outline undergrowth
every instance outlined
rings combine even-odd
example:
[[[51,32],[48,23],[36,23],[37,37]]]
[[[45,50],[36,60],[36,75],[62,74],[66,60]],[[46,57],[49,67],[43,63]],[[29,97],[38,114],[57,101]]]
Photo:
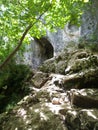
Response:
[[[29,66],[23,65],[25,64],[20,64],[10,63],[6,68],[1,71],[0,72],[0,113],[1,113],[8,110],[12,109],[19,100],[26,95],[29,91],[29,89],[26,84],[27,84],[29,77],[31,73]]]

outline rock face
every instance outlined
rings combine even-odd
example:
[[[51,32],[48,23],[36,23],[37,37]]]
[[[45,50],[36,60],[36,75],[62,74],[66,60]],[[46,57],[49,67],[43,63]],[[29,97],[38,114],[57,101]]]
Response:
[[[72,43],[73,45],[73,42],[78,43],[79,35],[79,28],[75,26],[69,28],[69,27],[67,24],[66,26],[63,31],[63,28],[61,31],[60,29],[56,31],[58,32],[54,33],[49,33],[51,32],[47,31],[47,36],[45,37],[39,38],[41,39],[36,39],[32,40],[31,45],[30,45],[32,49],[32,53],[31,58],[32,56],[32,62],[31,66],[36,69],[39,65],[43,63],[43,61],[44,61],[51,58],[51,57],[55,56],[60,52],[70,43],[70,44]]]
[[[88,41],[98,41],[98,36],[97,38],[98,32],[98,1],[96,0],[93,1],[91,5],[87,5],[86,9],[84,9],[84,13],[81,19],[81,23],[82,23],[80,27],[79,27],[75,25],[70,25],[69,23],[65,25],[64,29],[58,29],[57,32],[53,33],[47,31],[47,36],[40,39],[36,39],[32,40],[30,47],[31,51],[25,54],[26,59],[28,59],[27,62],[28,63],[35,69],[47,59],[51,58],[51,57],[55,56],[65,48],[72,43],[75,42],[75,44],[79,43],[79,41],[80,39]]]
[[[89,40],[95,41],[96,39],[98,42],[98,36],[97,38],[98,32],[98,14],[97,16],[98,12],[98,7],[97,9],[98,5],[98,1],[96,0],[93,2],[92,3],[89,7],[89,8],[86,9],[84,13],[82,18],[82,22],[80,34],[84,39]]]
[[[30,93],[26,96],[19,102],[17,104],[13,109],[8,112],[0,114],[0,129],[3,130],[38,130],[73,130],[98,130],[98,55],[96,54],[92,54],[90,51],[81,49],[80,50],[70,51],[67,50],[58,55],[51,59],[44,62],[42,66],[40,67],[40,71],[34,71],[33,75],[30,82]]]

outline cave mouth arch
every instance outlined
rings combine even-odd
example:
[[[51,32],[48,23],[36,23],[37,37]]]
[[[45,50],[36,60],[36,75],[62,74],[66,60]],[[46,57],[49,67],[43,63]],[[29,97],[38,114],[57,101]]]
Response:
[[[43,63],[44,61],[53,57],[54,55],[54,50],[53,46],[50,42],[46,37],[41,37],[40,39],[36,38],[33,39],[36,41],[36,42],[39,49],[39,52],[37,52],[40,62],[40,64],[39,65]]]
[[[46,39],[48,38],[43,37],[39,39],[38,38],[34,38],[34,39],[39,45],[40,50],[42,59],[44,60],[45,59],[46,60],[52,58],[54,55],[54,49],[52,45],[49,41],[49,40]]]

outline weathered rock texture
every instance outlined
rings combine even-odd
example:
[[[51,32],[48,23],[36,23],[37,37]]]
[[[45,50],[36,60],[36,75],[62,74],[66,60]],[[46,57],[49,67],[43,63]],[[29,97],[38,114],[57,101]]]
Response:
[[[97,16],[98,12],[98,1],[96,0],[94,1],[93,1],[91,5],[89,7],[88,6],[84,12],[82,19],[82,23],[81,27],[80,36],[82,36],[84,39],[89,40],[96,41],[97,40],[98,42],[98,36],[97,38],[98,32],[98,14]]]
[[[92,54],[89,50],[81,50],[69,51],[67,50],[49,60],[45,61],[38,72],[34,70],[32,77],[30,81],[30,92],[31,93],[26,96],[19,102],[17,104],[13,109],[5,113],[0,114],[0,129],[3,130],[38,130],[73,130],[98,130],[98,55],[96,54]],[[63,63],[59,66],[58,63]]]
[[[51,34],[50,32],[47,32],[47,37],[39,39],[35,39],[32,44],[33,48],[33,54],[31,53],[33,65],[34,69],[43,62],[43,64],[39,67],[39,71],[33,73],[30,83],[30,93],[19,102],[17,104],[13,109],[8,112],[0,114],[0,129],[3,130],[98,130],[98,53],[92,53],[85,49],[81,49],[73,48],[65,49],[62,53],[61,51],[71,42],[70,46],[77,44],[71,44],[73,41],[77,42],[80,35],[86,40],[93,40],[91,41],[97,40],[98,28],[98,8],[97,10],[98,5],[98,1],[95,0],[90,8],[91,9],[87,9],[82,18],[82,25],[80,29],[75,26],[71,26],[67,25],[64,30],[59,30],[55,33]],[[52,59],[45,60],[49,58]],[[57,53],[61,52],[60,54]],[[94,13],[93,11],[94,8]]]

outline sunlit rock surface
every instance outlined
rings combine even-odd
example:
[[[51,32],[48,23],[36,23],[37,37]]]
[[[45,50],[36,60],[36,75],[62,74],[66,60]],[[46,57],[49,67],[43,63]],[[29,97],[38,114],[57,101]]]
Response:
[[[30,86],[30,93],[26,96],[19,102],[17,104],[13,109],[5,113],[0,114],[0,129],[3,130],[47,130],[97,130],[98,128],[98,57],[97,53],[95,54],[91,53],[90,51],[81,49],[76,49],[78,50],[66,50],[60,54],[44,62],[42,66],[40,67],[40,71],[33,70],[32,74],[33,73],[31,78],[29,88]]]
[[[69,52],[64,51],[66,52],[55,57],[44,62],[43,65],[41,65],[39,69],[44,72],[50,73],[51,72],[65,75],[66,76],[62,78],[62,86],[66,89],[77,88],[81,88],[85,87],[86,88],[93,87],[97,87],[98,85],[98,80],[97,82],[98,76],[98,56],[88,51],[84,50],[77,50]],[[57,65],[60,63],[62,63],[61,65]]]

